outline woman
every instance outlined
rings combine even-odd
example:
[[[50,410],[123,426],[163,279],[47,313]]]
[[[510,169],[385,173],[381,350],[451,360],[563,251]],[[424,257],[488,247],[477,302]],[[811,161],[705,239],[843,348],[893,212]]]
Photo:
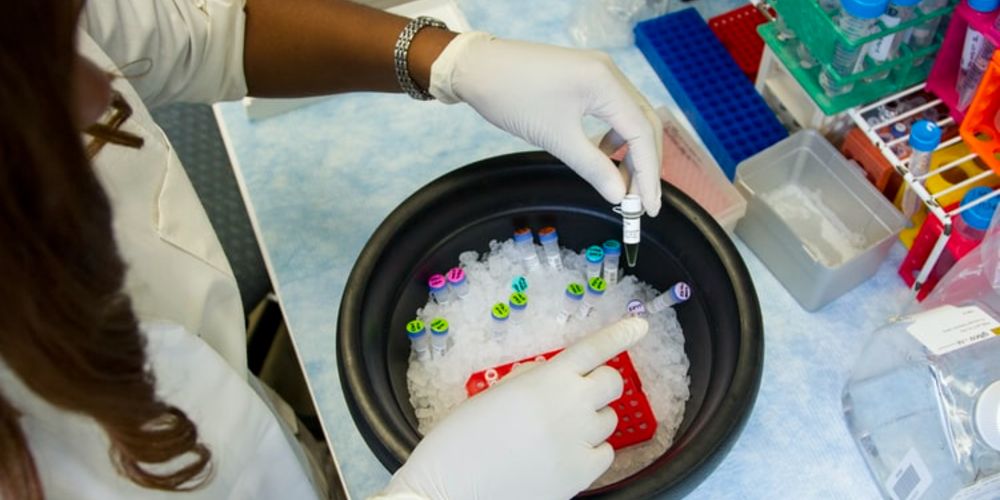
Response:
[[[358,85],[382,90],[391,66],[383,49],[367,55],[381,62],[347,80],[334,78],[315,85],[290,69],[279,76],[264,70],[289,63],[279,56],[326,16],[335,13],[353,23],[364,17],[387,33],[407,22],[343,2],[302,1],[292,10],[288,1],[249,1],[246,18],[240,5],[222,1],[106,2],[78,7],[60,0],[31,0],[8,5],[0,19],[0,194],[2,200],[0,267],[8,311],[0,321],[0,490],[5,498],[152,498],[190,490],[205,498],[312,498],[317,494],[295,448],[263,401],[248,386],[232,324],[243,321],[230,271],[177,160],[143,108],[136,89],[150,100],[233,97],[247,86],[261,94],[353,89]],[[614,371],[593,368],[643,336],[645,323],[633,320],[598,333],[546,365],[528,371],[470,401],[426,437],[386,491],[396,497],[569,496],[583,488],[610,464],[611,450],[604,441],[616,423],[606,404],[621,392],[621,379]],[[415,43],[410,69],[416,84],[451,100],[464,99],[493,121],[509,128],[546,122],[546,117],[519,114],[494,95],[476,95],[485,84],[469,86],[494,68],[478,68],[474,54],[489,55],[494,63],[548,49],[475,37],[458,38],[441,29]],[[604,110],[617,109],[622,137],[639,140],[639,150],[654,150],[643,109],[606,69],[601,88],[617,96]],[[624,193],[623,181],[603,161],[578,167],[611,199]],[[111,82],[102,68],[142,69],[131,83],[119,78]],[[544,56],[590,67],[601,57],[560,54]],[[555,149],[567,147],[560,133],[545,127],[541,140]],[[167,20],[184,26],[185,39],[162,31]],[[517,408],[516,418],[498,418],[497,407]],[[221,62],[247,66],[245,85],[240,68],[213,68]],[[112,14],[126,16],[132,23],[109,26]],[[318,31],[310,46],[328,43]],[[431,65],[446,74],[432,79]],[[208,344],[187,332],[207,337]]]

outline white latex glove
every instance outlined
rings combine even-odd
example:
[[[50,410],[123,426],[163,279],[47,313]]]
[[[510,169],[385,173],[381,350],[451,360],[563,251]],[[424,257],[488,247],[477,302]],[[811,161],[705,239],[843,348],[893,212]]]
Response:
[[[586,488],[611,465],[615,453],[606,440],[618,424],[617,415],[606,405],[621,396],[623,382],[620,373],[602,363],[633,345],[644,336],[648,328],[645,319],[632,318],[623,320],[585,338],[545,363],[541,363],[512,375],[460,405],[421,441],[405,464],[395,473],[381,498],[511,500],[569,498]]]
[[[465,102],[494,125],[552,153],[597,189],[600,194],[611,203],[620,203],[626,193],[626,181],[631,183],[629,191],[638,194],[648,215],[655,217],[661,206],[659,170],[661,163],[662,124],[647,101],[626,78],[605,53],[499,39],[481,31],[457,35],[432,64],[429,93],[444,103]],[[608,123],[612,129],[602,145],[617,148],[627,141],[630,150],[624,161],[625,168],[621,173],[602,151],[588,140],[581,123],[583,115],[592,115]]]

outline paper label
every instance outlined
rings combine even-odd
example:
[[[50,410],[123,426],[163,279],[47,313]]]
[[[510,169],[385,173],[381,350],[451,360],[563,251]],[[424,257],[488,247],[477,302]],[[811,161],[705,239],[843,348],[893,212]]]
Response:
[[[623,242],[626,244],[638,244],[640,240],[640,218],[623,218]]]
[[[984,36],[970,26],[967,30],[965,41],[963,47],[960,66],[962,72],[970,69],[971,65],[979,53],[984,42]]]
[[[885,489],[893,500],[914,500],[920,498],[932,484],[933,480],[929,470],[916,450],[911,448],[890,475],[886,478]]]
[[[976,306],[959,307],[945,306],[917,316],[914,323],[907,327],[907,331],[927,348],[933,354],[940,355],[966,347],[1000,334],[1000,323]]]
[[[895,37],[899,34],[892,34],[883,37],[871,43],[868,52],[870,57],[875,61],[879,63],[886,61],[889,58]],[[890,29],[900,24],[900,18],[894,9],[890,7],[888,13],[880,17],[881,22]]]

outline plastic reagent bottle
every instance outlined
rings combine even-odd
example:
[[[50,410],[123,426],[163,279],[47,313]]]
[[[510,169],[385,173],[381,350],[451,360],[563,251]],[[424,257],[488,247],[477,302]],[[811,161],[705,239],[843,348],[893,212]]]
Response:
[[[585,294],[576,315],[582,319],[588,316],[596,305],[597,302],[606,290],[607,283],[600,277],[595,277],[588,280]]]
[[[958,94],[957,108],[961,111],[965,111],[971,103],[981,80],[986,71],[995,48],[985,36],[970,25],[967,29],[962,51],[960,67],[956,87]],[[972,9],[981,13],[995,12],[1000,4],[1000,0],[967,0],[967,5]]]
[[[870,63],[876,66],[881,65],[897,57],[899,53],[899,48],[902,43],[909,41],[912,31],[908,30],[885,35],[870,44],[867,53]],[[891,29],[914,18],[916,14],[916,6],[919,0],[892,0],[886,10],[879,18],[881,22],[887,29]],[[876,81],[886,78],[891,70],[885,70],[877,73],[868,78],[867,81]]]
[[[837,20],[838,26],[848,40],[853,42],[866,36],[872,32],[878,18],[885,12],[888,5],[888,0],[842,0],[842,11]],[[857,72],[862,65],[865,46],[854,47],[838,42],[835,48],[832,64],[832,68],[841,78],[845,78]],[[837,84],[827,70],[820,72],[819,81],[827,96],[835,96],[849,92],[853,87],[853,83]]]
[[[412,350],[416,355],[418,360],[423,361],[430,359],[430,335],[428,335],[424,324],[420,319],[415,319],[406,324],[407,335],[410,341]]]
[[[941,137],[941,129],[935,123],[925,120],[919,120],[913,124],[910,133],[909,143],[911,151],[908,167],[914,177],[925,175],[929,170],[932,152],[938,147]],[[904,193],[902,204],[903,213],[907,218],[911,217],[919,208],[922,202],[909,187]]]
[[[450,288],[455,296],[459,299],[464,298],[469,292],[469,286],[466,274],[462,268],[458,267],[454,267],[447,272],[446,277]]]
[[[507,325],[510,314],[510,309],[508,305],[502,302],[497,302],[491,309],[491,317],[492,319],[491,326],[493,337],[499,339],[503,337],[507,331]]]
[[[563,269],[561,257],[561,251],[558,242],[558,233],[554,227],[549,226],[541,228],[538,233],[539,237],[539,242],[542,244],[548,265],[557,270]]]
[[[623,241],[625,249],[627,264],[630,268],[636,265],[641,233],[641,217],[644,213],[639,196],[634,194],[627,194],[624,198],[619,207],[615,207],[614,211],[622,216],[623,222]]]
[[[655,314],[665,310],[674,305],[684,302],[690,298],[691,294],[691,287],[684,281],[676,283],[667,291],[658,296],[651,301],[646,309],[649,314]]]
[[[997,498],[1000,494],[1000,362],[1000,337],[991,332],[1000,327],[995,312],[979,302],[963,302],[959,307],[945,306],[891,323],[873,333],[853,367],[842,394],[842,407],[848,429],[884,497],[917,500],[953,498]]]
[[[585,289],[583,285],[574,282],[567,285],[565,290],[562,308],[557,317],[557,323],[561,325],[566,323],[580,307],[585,293]]]
[[[980,241],[984,238],[997,206],[1000,202],[1000,198],[994,197],[987,200],[982,201],[961,211],[960,216],[954,219],[954,228],[956,233],[968,241]],[[971,189],[964,195],[960,205],[965,206],[972,205],[975,201],[994,193],[990,187],[980,186]]]
[[[522,292],[513,292],[510,296],[508,301],[509,305],[511,321],[516,324],[519,324],[523,321],[528,303],[528,296]]]
[[[585,272],[587,280],[601,275],[602,269],[602,265],[604,258],[604,251],[600,246],[592,245],[586,249],[584,256],[586,265]]]
[[[428,280],[428,285],[432,299],[437,303],[441,305],[445,305],[451,300],[451,292],[448,287],[448,282],[444,275],[438,274],[433,274]]]
[[[937,16],[920,25],[913,28],[909,46],[914,51],[930,46],[934,42],[941,20],[948,16]],[[949,0],[922,0],[919,5],[919,9],[923,15],[930,14],[947,6]],[[926,58],[922,58],[915,61],[915,66],[919,66]]]
[[[604,254],[603,271],[602,278],[610,285],[616,285],[618,281],[619,266],[621,251],[621,245],[617,240],[611,239],[604,242],[602,246]]]
[[[430,324],[431,328],[431,347],[436,357],[442,357],[448,349],[449,341],[449,324],[444,318],[439,317],[432,319]]]
[[[536,250],[534,246],[532,231],[528,228],[521,228],[514,232],[514,238],[515,245],[528,271],[538,268],[540,264]]]

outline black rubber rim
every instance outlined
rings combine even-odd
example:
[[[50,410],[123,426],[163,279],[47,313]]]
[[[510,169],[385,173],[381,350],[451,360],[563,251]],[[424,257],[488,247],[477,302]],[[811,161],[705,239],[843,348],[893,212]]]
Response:
[[[698,227],[723,264],[732,285],[739,312],[740,336],[739,354],[727,395],[713,418],[699,433],[699,438],[671,459],[672,468],[679,472],[668,478],[652,473],[641,473],[628,479],[626,487],[615,489],[610,487],[587,493],[587,497],[610,498],[644,498],[654,496],[681,497],[690,492],[716,467],[732,446],[747,421],[758,392],[763,368],[764,338],[759,303],[748,270],[730,238],[708,213],[689,197],[669,184],[662,183],[663,204],[672,206]],[[416,443],[414,438],[396,430],[398,423],[385,414],[375,397],[372,383],[366,379],[360,336],[347,334],[361,329],[359,314],[366,287],[347,285],[344,292],[338,317],[337,352],[338,371],[348,408],[357,427],[371,450],[388,470],[395,471],[409,455]],[[382,222],[363,249],[348,279],[347,284],[367,283],[385,246],[404,225],[416,209],[436,198],[456,179],[497,168],[515,168],[563,165],[544,151],[512,154],[483,160],[458,169],[433,181],[408,198]]]

